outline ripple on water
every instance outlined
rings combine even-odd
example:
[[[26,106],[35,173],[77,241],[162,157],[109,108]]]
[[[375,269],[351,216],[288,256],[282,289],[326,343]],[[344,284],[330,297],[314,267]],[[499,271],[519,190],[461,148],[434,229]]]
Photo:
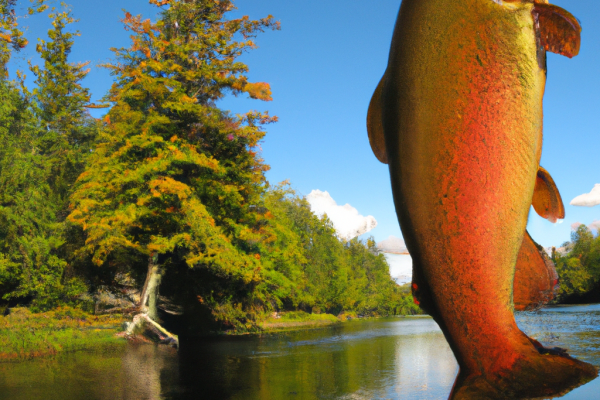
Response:
[[[527,312],[517,313],[517,324],[527,334],[549,347],[559,347],[567,349],[571,355],[600,367],[600,305],[590,305],[586,306],[569,306],[549,307],[537,312]]]
[[[366,399],[411,399],[420,400],[447,399],[458,370],[455,359],[438,326],[429,318],[392,318],[388,319],[354,321],[322,329],[255,336],[229,337],[185,343],[179,353],[163,347],[147,346],[123,346],[107,352],[78,352],[54,358],[11,364],[0,364],[0,400],[62,400],[145,399],[168,400],[206,399],[233,400],[292,399],[330,399],[343,400]],[[586,306],[554,307],[535,312],[517,313],[517,322],[521,329],[547,346],[567,348],[572,356],[600,366],[600,305]],[[600,380],[596,380],[564,396],[565,400],[600,399]]]
[[[521,330],[542,343],[545,347],[560,347],[568,350],[569,354],[576,358],[590,363],[600,368],[600,303],[591,305],[559,306],[548,307],[536,312],[521,312],[516,315],[517,323]],[[560,398],[566,400],[577,400],[600,399],[600,379],[597,379],[573,391]]]

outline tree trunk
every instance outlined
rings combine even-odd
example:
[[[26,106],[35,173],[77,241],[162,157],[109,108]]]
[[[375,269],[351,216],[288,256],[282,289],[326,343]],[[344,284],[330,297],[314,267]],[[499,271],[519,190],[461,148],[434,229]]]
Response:
[[[162,327],[158,322],[158,312],[157,308],[158,304],[159,287],[164,271],[157,261],[157,256],[150,256],[148,266],[148,270],[138,307],[140,312],[133,319],[132,323],[129,323],[126,331],[126,335],[132,336],[138,333],[150,334],[154,337],[158,338],[160,342],[169,344],[178,347],[178,340],[177,336],[172,334]]]
[[[158,319],[157,307],[159,292],[159,287],[162,277],[164,271],[158,263],[156,256],[150,256],[148,266],[148,270],[144,286],[140,298],[139,309],[140,307],[140,312],[146,314],[156,322]]]

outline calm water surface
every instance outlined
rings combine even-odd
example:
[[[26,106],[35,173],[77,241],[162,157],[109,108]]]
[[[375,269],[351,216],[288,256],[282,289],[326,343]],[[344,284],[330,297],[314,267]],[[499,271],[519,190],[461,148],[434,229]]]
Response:
[[[377,320],[355,321],[324,329],[254,337],[221,338],[184,345],[179,353],[171,349],[150,345],[132,345],[120,346],[100,352],[78,352],[53,358],[0,365],[0,399],[58,399],[62,400],[125,399],[164,399],[169,400],[192,399],[337,399],[341,400],[376,399],[446,399],[458,371],[456,362],[442,334],[434,321],[428,318],[391,318]],[[600,366],[600,305],[546,308],[543,312],[518,314],[520,328],[546,345],[566,348],[576,357]],[[600,399],[600,380],[596,380],[566,395],[563,399]]]

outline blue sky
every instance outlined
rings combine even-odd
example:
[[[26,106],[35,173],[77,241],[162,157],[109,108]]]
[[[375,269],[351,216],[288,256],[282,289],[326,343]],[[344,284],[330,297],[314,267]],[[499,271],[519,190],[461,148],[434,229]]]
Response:
[[[249,79],[271,83],[274,101],[266,103],[242,98],[230,98],[222,101],[221,106],[234,112],[244,112],[251,109],[268,110],[281,121],[270,126],[262,146],[264,159],[272,168],[267,175],[270,182],[275,183],[288,179],[299,193],[307,195],[314,189],[328,191],[338,204],[349,203],[363,215],[373,215],[379,225],[368,234],[380,241],[391,235],[401,236],[393,205],[387,166],[379,163],[370,151],[365,124],[368,104],[374,89],[386,66],[392,32],[400,2],[396,0],[361,1],[355,0],[315,0],[293,1],[269,0],[239,0],[234,15],[248,15],[252,18],[260,18],[270,14],[281,22],[282,31],[264,33],[255,40],[260,48],[242,57],[250,68]],[[597,74],[600,63],[600,3],[596,0],[557,0],[552,3],[565,8],[580,19],[583,29],[580,55],[572,59],[548,53],[548,79],[544,101],[544,141],[542,164],[554,177],[566,205],[566,220],[561,224],[552,224],[531,213],[528,228],[533,238],[545,246],[559,245],[570,238],[571,224],[577,222],[587,224],[600,219],[600,207],[575,207],[568,204],[575,196],[589,192],[600,179],[599,157],[600,151],[600,79]],[[119,20],[123,15],[122,9],[151,18],[155,17],[157,9],[145,0],[106,1],[71,0],[73,15],[81,21],[75,26],[81,33],[71,55],[71,61],[92,61],[92,71],[84,83],[91,89],[94,99],[100,98],[110,86],[112,78],[107,71],[95,66],[112,58],[109,48],[127,46],[130,39]],[[45,16],[35,16],[23,22],[29,25],[27,36],[33,43],[36,37],[44,37],[51,21]],[[26,60],[37,61],[31,45],[11,62],[11,68],[26,69]]]

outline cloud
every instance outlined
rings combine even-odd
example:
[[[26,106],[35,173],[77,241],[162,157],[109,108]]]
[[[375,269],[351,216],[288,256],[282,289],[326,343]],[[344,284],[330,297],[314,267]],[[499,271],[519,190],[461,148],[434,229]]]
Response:
[[[579,222],[575,222],[571,224],[571,229],[574,231],[578,229],[578,228],[583,224]]]
[[[320,217],[325,213],[332,222],[334,227],[339,237],[345,240],[349,240],[353,238],[361,235],[370,231],[377,226],[377,222],[373,216],[364,216],[360,215],[357,209],[348,204],[341,206],[337,204],[327,191],[323,192],[319,190],[313,190],[306,198],[310,205],[313,212]]]
[[[600,204],[600,184],[596,184],[590,193],[586,193],[576,197],[569,203],[574,206],[579,206],[592,207]]]
[[[595,230],[599,232],[600,232],[600,220],[596,220],[586,226],[591,230]],[[571,228],[574,232],[575,231],[579,228],[579,226],[583,225],[583,224],[579,222],[574,222],[576,223],[571,224]]]
[[[402,239],[391,235],[387,239],[382,241],[377,244],[378,249],[385,253],[408,253],[405,243]]]

